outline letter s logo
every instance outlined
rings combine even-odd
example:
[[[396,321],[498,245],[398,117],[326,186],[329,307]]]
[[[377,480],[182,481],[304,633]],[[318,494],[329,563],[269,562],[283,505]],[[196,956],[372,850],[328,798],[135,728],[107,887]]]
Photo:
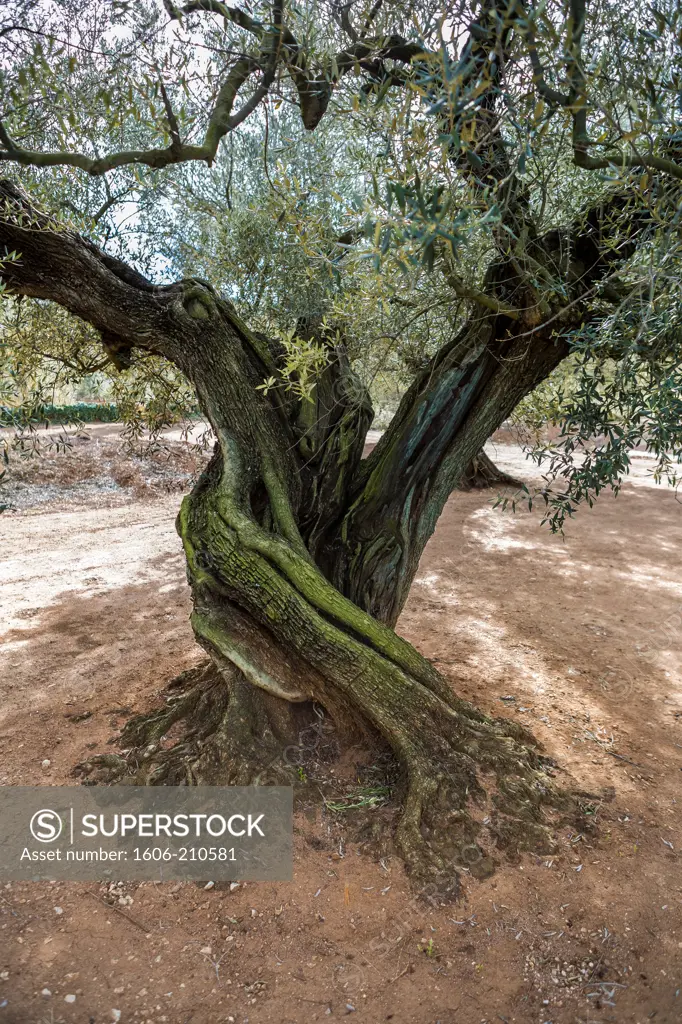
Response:
[[[63,825],[61,818],[55,811],[48,809],[42,809],[33,815],[30,822],[30,830],[35,839],[45,843],[54,841],[59,837],[62,831]]]

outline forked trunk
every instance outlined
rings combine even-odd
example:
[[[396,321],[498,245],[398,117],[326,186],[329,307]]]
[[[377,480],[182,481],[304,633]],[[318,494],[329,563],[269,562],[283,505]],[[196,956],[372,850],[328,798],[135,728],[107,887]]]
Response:
[[[466,809],[470,797],[485,798],[479,774],[491,774],[496,792],[488,809],[488,838],[515,846],[545,838],[541,805],[558,801],[532,737],[513,722],[491,719],[457,697],[432,665],[392,629],[417,567],[419,557],[454,484],[487,437],[520,399],[564,354],[563,346],[541,336],[521,351],[503,323],[475,322],[461,333],[445,357],[442,391],[423,395],[424,380],[417,381],[396,419],[397,427],[364,463],[360,459],[370,416],[369,404],[341,351],[330,352],[329,366],[306,410],[254,390],[267,356],[263,350],[253,359],[254,339],[228,309],[208,291],[201,300],[195,283],[190,314],[202,319],[201,350],[176,356],[195,386],[218,439],[213,458],[192,493],[184,500],[177,524],[184,545],[193,597],[192,627],[216,668],[215,675],[186,690],[150,721],[134,720],[124,734],[124,743],[147,748],[144,781],[262,782],[291,777],[293,750],[314,720],[314,708],[323,708],[333,723],[337,742],[364,735],[367,743],[390,749],[402,772],[405,805],[396,836],[400,851],[414,872],[431,875],[461,862],[486,872],[491,862],[475,842],[476,828]],[[153,745],[182,717],[189,729],[181,746],[167,750]],[[400,479],[389,507],[378,499],[380,483],[390,473]]]
[[[393,630],[422,553],[448,497],[491,433],[568,352],[564,333],[583,316],[576,300],[571,306],[572,322],[556,309],[543,328],[531,301],[531,320],[521,323],[487,312],[471,319],[407,392],[392,424],[367,460],[361,458],[372,409],[342,350],[328,344],[328,360],[311,396],[302,402],[282,385],[278,344],[251,331],[207,283],[190,279],[159,288],[73,233],[55,227],[12,183],[0,183],[0,243],[22,255],[4,269],[4,279],[14,293],[54,300],[97,327],[108,351],[123,366],[135,347],[171,359],[193,384],[218,441],[212,460],[181,509],[178,520],[193,598],[192,626],[213,667],[180,680],[166,707],[130,722],[122,737],[128,756],[114,763],[141,782],[188,781],[228,783],[291,778],[302,733],[317,727],[322,713],[333,722],[339,742],[349,735],[391,750],[402,777],[403,812],[395,834],[398,848],[416,874],[442,872],[451,879],[457,862],[489,870],[488,844],[535,845],[546,837],[542,806],[567,804],[554,790],[534,740],[515,723],[490,718],[458,698],[432,665]],[[478,826],[466,811],[469,798],[486,799],[487,843],[477,844]],[[558,267],[572,248],[558,235],[553,248]],[[266,393],[260,385],[270,376],[281,383]],[[579,287],[591,284],[584,269],[586,254]]]

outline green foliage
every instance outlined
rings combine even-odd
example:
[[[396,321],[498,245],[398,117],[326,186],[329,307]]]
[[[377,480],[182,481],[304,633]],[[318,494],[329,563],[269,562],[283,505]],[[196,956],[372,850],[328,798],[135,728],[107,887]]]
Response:
[[[23,429],[30,424],[37,426],[48,425],[62,425],[115,422],[121,420],[121,412],[117,406],[112,404],[94,404],[79,403],[70,405],[45,405],[29,411],[23,405],[16,411],[7,407],[0,407],[0,426],[9,426]]]
[[[390,4],[284,4],[284,20],[291,37],[277,52],[277,70],[268,86],[265,80],[274,28],[270,3],[184,13],[157,0],[140,3],[68,0],[49,3],[10,0],[0,15],[3,159],[22,166],[26,181],[64,221],[158,280],[186,275],[205,278],[232,301],[251,328],[280,340],[280,366],[260,388],[285,387],[304,400],[314,387],[331,340],[344,345],[386,422],[408,384],[470,316],[533,307],[563,332],[560,312],[582,268],[544,265],[532,240],[570,223],[577,231],[586,210],[613,204],[600,256],[628,252],[617,270],[581,302],[582,328],[568,332],[573,355],[516,410],[531,453],[547,474],[539,495],[552,528],[559,530],[581,501],[591,502],[606,487],[620,488],[635,447],[656,457],[656,473],[674,484],[681,453],[680,382],[682,114],[680,68],[682,17],[676,2],[550,0],[546,5],[474,4],[456,10],[434,2]],[[173,367],[135,350],[131,368],[119,374],[104,355],[95,330],[42,303],[5,301],[0,340],[0,402],[28,409],[71,398],[82,384],[119,407],[133,439],[194,414],[193,390]],[[304,95],[312,81],[329,102],[313,133]],[[513,260],[518,284],[501,295],[491,284],[491,269]],[[244,53],[251,54],[252,68],[225,109],[229,81]],[[224,139],[208,162],[202,147],[212,133]],[[550,444],[543,440],[547,422],[560,430]]]
[[[658,324],[658,331],[641,333],[642,318],[627,310],[604,320],[598,327],[585,332],[576,340],[570,396],[552,414],[560,426],[560,437],[553,443],[536,442],[529,452],[534,460],[547,469],[547,488],[541,492],[546,506],[545,518],[554,530],[560,530],[582,501],[591,507],[599,493],[607,487],[617,493],[629,469],[633,451],[646,452],[653,456],[652,476],[677,488],[681,480],[679,467],[682,462],[682,302],[671,306],[659,298],[652,316]],[[551,486],[556,479],[565,483],[560,489]]]
[[[6,297],[0,308],[0,401],[4,404],[9,423],[22,432],[33,430],[43,422],[68,423],[120,420],[125,423],[129,440],[153,444],[164,427],[196,417],[197,409],[194,391],[184,377],[166,361],[141,353],[135,353],[131,369],[120,374],[103,351],[98,334],[93,328],[54,305],[30,300],[19,302]],[[98,398],[98,404],[70,401],[80,390]]]

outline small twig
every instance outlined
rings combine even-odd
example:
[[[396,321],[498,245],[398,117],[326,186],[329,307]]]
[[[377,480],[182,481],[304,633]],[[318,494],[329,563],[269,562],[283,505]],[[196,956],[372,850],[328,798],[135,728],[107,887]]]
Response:
[[[628,984],[619,983],[611,981],[592,981],[579,986],[582,988],[594,987],[611,988],[620,988],[624,989],[628,988]]]
[[[605,751],[610,755],[631,765],[647,771],[650,770],[644,766],[638,763],[633,761],[628,758],[613,751]]]
[[[108,903],[101,897],[89,890],[85,890],[87,895],[89,895],[108,909],[117,913],[130,923],[142,930],[145,934],[149,934],[150,929],[117,907]]]
[[[393,978],[391,980],[392,983],[394,983],[408,972],[412,966],[412,964],[410,961],[404,969]]]
[[[7,905],[10,909],[10,913],[15,917],[22,918],[22,916],[19,912],[15,910],[12,903],[3,896],[0,895],[0,900]]]
[[[219,971],[221,963],[226,955],[226,951],[216,960],[210,955],[203,953],[204,957],[210,962],[213,967],[215,972],[218,985],[222,987],[222,983],[220,977]]]

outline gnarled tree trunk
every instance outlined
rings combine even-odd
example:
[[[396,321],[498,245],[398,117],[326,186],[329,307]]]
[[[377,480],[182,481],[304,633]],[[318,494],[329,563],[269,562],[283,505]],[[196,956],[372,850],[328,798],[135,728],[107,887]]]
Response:
[[[172,360],[193,384],[217,438],[212,460],[180,510],[177,525],[184,547],[193,599],[192,627],[211,658],[212,670],[184,678],[169,705],[149,717],[132,721],[123,737],[143,758],[141,774],[147,781],[265,782],[287,773],[282,753],[310,723],[316,705],[324,708],[342,735],[359,732],[391,749],[402,771],[404,804],[395,840],[414,872],[450,871],[475,840],[478,827],[467,813],[467,801],[491,789],[488,830],[496,840],[531,843],[544,837],[543,805],[565,803],[553,787],[533,737],[512,722],[491,718],[458,697],[430,663],[393,630],[426,543],[448,497],[483,444],[525,394],[542,381],[568,352],[563,333],[582,316],[576,295],[569,295],[572,321],[551,310],[545,327],[530,316],[523,324],[487,311],[472,318],[410,388],[387,432],[366,460],[361,457],[372,410],[341,349],[333,349],[311,400],[301,403],[281,389],[257,390],[264,377],[279,375],[277,344],[251,332],[228,303],[203,282],[194,279],[159,288],[70,232],[55,229],[48,218],[33,211],[25,194],[7,181],[0,186],[6,204],[0,218],[0,241],[22,257],[4,269],[5,282],[15,293],[54,300],[95,326],[118,360],[136,346]],[[178,721],[186,723],[185,737],[169,750],[157,743]],[[580,277],[582,289],[603,271],[596,259]],[[557,262],[568,248],[558,238],[553,249]]]

